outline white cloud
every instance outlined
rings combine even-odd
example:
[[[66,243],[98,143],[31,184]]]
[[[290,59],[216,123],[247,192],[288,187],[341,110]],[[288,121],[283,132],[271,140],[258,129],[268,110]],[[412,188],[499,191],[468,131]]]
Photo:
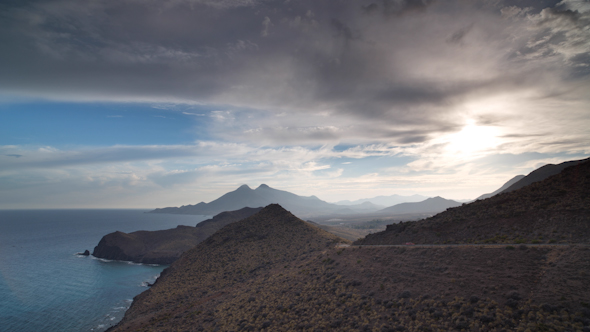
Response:
[[[312,187],[334,196],[344,189],[408,190],[413,182],[422,191],[477,190],[472,178],[489,186],[516,171],[528,169],[541,162],[590,154],[590,112],[590,13],[587,2],[564,0],[553,8],[523,7],[516,1],[397,2],[392,8],[378,2],[364,8],[356,2],[326,1],[271,2],[250,0],[94,1],[49,0],[6,7],[0,29],[6,52],[0,53],[0,93],[4,101],[28,97],[55,100],[150,102],[153,108],[190,116],[206,140],[184,145],[116,146],[87,148],[8,146],[0,147],[0,177],[25,198],[28,186],[58,184],[67,197],[67,185],[84,192],[83,186],[131,192],[140,187],[146,193],[170,194],[174,198],[198,192],[191,186],[214,188],[198,191],[201,195],[217,193],[248,181],[274,182],[276,187],[312,194]],[[366,158],[392,161],[395,167],[376,166],[353,178],[341,158],[355,159],[354,167]],[[499,171],[492,162],[482,162],[503,155],[528,156],[530,162]]]
[[[269,34],[270,27],[274,26],[273,25],[270,18],[267,15],[262,22],[263,28],[263,29],[261,32],[261,36],[263,37],[267,37]]]

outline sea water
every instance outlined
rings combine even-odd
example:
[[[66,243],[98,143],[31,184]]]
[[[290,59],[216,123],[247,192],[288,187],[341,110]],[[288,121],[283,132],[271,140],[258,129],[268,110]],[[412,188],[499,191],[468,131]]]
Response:
[[[0,210],[0,331],[103,331],[120,321],[135,296],[146,289],[147,283],[153,283],[166,266],[160,265],[147,265],[98,259],[91,256],[80,256],[75,254],[87,249],[91,252],[103,236],[114,231],[130,232],[140,230],[156,230],[173,228],[179,225],[194,225],[209,217],[189,215],[149,214],[142,210]]]

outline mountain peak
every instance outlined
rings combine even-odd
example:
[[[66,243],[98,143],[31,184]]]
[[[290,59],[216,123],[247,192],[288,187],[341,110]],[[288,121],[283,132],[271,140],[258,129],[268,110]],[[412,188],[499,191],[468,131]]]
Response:
[[[261,184],[257,189],[270,189],[270,188],[269,186],[265,184]]]
[[[279,204],[273,203],[274,204],[270,204],[263,208],[260,212],[261,215],[271,213],[280,213],[286,215],[292,215],[290,212],[285,209]]]
[[[236,190],[247,190],[245,189],[250,190],[252,189],[246,184],[242,185]]]

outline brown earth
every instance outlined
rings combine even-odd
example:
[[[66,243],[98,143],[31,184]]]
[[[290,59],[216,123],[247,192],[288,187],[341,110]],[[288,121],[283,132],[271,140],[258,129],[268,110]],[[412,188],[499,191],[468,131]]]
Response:
[[[227,226],[185,254],[165,271],[152,288],[137,296],[124,318],[112,331],[528,331],[590,331],[590,251],[588,247],[572,246],[551,247],[505,246],[490,248],[471,246],[441,248],[391,247],[339,247],[345,241],[298,219],[277,205],[271,205],[252,217]]]

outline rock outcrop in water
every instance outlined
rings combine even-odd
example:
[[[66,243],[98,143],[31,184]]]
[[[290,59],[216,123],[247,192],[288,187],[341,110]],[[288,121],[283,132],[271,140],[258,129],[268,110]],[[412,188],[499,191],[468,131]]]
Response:
[[[213,234],[222,227],[250,216],[261,210],[263,208],[244,208],[239,210],[222,212],[211,219],[201,222],[194,227],[188,226],[179,226],[173,229],[154,231],[139,231],[128,233],[118,231],[104,236],[94,250],[92,255],[99,258],[114,260],[132,261],[137,263],[156,264],[170,264],[179,258],[183,252],[187,251]]]

